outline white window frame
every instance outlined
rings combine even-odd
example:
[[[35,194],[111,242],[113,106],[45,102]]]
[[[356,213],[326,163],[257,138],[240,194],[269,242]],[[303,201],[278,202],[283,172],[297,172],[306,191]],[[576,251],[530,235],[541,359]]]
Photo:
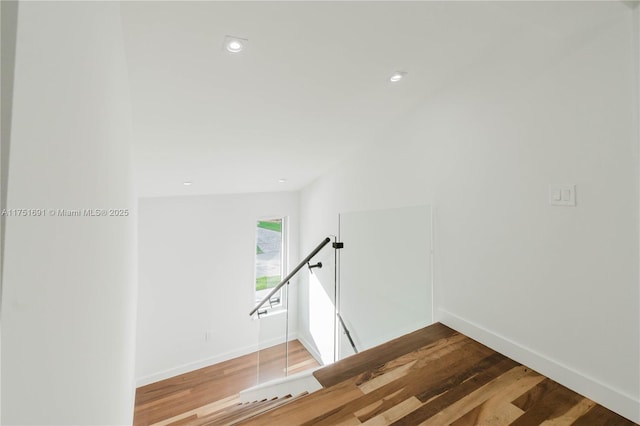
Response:
[[[257,246],[258,238],[258,222],[265,221],[281,220],[281,245],[280,262],[281,268],[280,281],[286,276],[288,272],[289,249],[289,221],[287,216],[273,215],[257,218],[254,222],[255,229],[254,236],[254,245]],[[276,304],[271,305],[267,302],[258,309],[258,317],[260,317],[285,310],[288,294],[285,284],[280,291],[280,301]],[[253,306],[259,303],[268,292],[266,292],[258,299],[256,288],[257,274],[257,253],[254,246],[254,277],[252,285]]]

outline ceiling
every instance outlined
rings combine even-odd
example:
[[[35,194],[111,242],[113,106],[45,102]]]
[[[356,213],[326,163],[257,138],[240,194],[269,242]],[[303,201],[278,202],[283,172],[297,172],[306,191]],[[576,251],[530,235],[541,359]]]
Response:
[[[551,2],[267,2],[148,1],[123,3],[122,8],[132,101],[136,185],[139,196],[159,196],[280,191],[301,189],[347,155],[368,144],[439,89],[455,83],[456,79],[504,43],[533,33],[550,38],[565,38],[608,19],[601,3]],[[233,55],[222,49],[225,34],[248,39],[246,51]],[[389,83],[389,76],[396,70],[408,71],[407,77],[399,83]]]

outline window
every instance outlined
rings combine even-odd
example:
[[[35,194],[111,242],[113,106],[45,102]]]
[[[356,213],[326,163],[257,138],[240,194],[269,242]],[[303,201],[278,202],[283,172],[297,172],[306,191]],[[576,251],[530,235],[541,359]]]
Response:
[[[285,268],[285,239],[286,231],[284,218],[273,218],[258,221],[256,231],[255,286],[255,299],[257,303],[269,294],[269,292],[281,282]],[[270,309],[283,306],[283,291],[280,290],[270,298],[269,302],[266,303],[260,308],[259,313],[264,313]]]

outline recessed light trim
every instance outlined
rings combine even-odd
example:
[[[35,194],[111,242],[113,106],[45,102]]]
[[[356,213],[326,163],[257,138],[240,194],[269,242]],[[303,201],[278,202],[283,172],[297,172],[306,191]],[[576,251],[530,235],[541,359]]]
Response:
[[[396,83],[402,80],[407,74],[407,72],[405,71],[396,71],[390,76],[389,81],[392,83]]]
[[[245,48],[248,40],[238,37],[227,35],[224,40],[224,50],[230,53],[238,53],[242,52]]]
[[[191,181],[184,181],[183,184],[185,186],[190,186],[194,183]]]

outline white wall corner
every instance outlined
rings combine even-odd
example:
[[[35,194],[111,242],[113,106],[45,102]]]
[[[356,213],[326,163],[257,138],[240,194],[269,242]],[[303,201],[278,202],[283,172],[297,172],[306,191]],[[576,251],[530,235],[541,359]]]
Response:
[[[297,338],[300,342],[305,348],[320,365],[323,365],[322,358],[320,353],[317,348],[315,344],[311,343],[311,338],[307,335],[299,332]]]
[[[440,308],[437,316],[438,320],[442,323],[513,359],[518,362],[529,367],[563,385],[587,397],[621,415],[636,422],[640,422],[640,401],[632,396],[608,386],[571,368],[545,356],[535,351],[457,315]]]

